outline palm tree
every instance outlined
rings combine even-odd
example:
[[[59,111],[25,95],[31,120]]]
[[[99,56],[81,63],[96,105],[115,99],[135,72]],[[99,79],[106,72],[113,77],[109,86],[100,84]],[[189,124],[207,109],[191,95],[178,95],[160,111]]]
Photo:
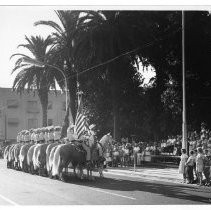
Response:
[[[12,89],[21,95],[26,89],[28,92],[37,90],[38,96],[40,100],[42,108],[42,114],[43,118],[42,123],[44,127],[47,126],[47,117],[48,97],[48,93],[51,88],[56,90],[56,86],[55,81],[57,81],[61,88],[63,87],[61,82],[63,78],[61,74],[47,66],[41,67],[34,66],[28,62],[27,64],[27,59],[32,59],[39,61],[43,63],[52,63],[54,49],[50,48],[53,43],[52,37],[48,36],[45,40],[39,36],[32,36],[29,38],[26,36],[25,38],[28,44],[22,44],[17,47],[23,47],[29,51],[32,55],[32,57],[24,54],[17,53],[12,55],[11,58],[15,56],[19,57],[16,62],[12,73],[19,71],[14,80]]]
[[[34,26],[40,25],[44,25],[52,27],[55,31],[52,35],[52,37],[54,41],[55,57],[60,59],[61,68],[68,79],[67,83],[70,97],[70,105],[73,118],[74,119],[75,119],[76,113],[76,94],[77,90],[76,83],[77,85],[76,77],[74,77],[77,71],[74,64],[75,62],[75,58],[73,57],[74,39],[80,13],[80,11],[55,11],[59,19],[62,26],[52,21],[41,21],[35,22]],[[66,66],[66,68],[62,67]]]

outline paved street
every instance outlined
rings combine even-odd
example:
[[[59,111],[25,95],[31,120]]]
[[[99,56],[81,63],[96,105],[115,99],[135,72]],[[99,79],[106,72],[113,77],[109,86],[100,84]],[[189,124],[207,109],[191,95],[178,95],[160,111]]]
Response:
[[[146,179],[140,176],[131,174],[125,174],[118,172],[118,174],[112,173],[112,170],[105,173],[105,179],[100,179],[98,178],[94,181],[82,180],[82,181],[72,178],[70,182],[66,183],[56,180],[52,180],[48,178],[36,176],[6,168],[5,162],[1,158],[0,163],[0,205],[79,205],[108,205],[131,205],[154,204],[158,205],[169,204],[211,204],[211,188],[199,187],[198,186],[184,185],[177,183]]]

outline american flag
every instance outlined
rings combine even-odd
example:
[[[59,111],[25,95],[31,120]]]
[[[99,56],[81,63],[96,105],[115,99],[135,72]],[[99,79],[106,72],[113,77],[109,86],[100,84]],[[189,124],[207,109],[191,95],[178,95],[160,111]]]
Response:
[[[78,136],[78,138],[80,138],[82,134],[86,131],[88,131],[88,125],[87,121],[83,108],[82,98],[82,94],[80,94],[78,98],[78,108],[76,118],[75,124],[76,126],[76,132]]]

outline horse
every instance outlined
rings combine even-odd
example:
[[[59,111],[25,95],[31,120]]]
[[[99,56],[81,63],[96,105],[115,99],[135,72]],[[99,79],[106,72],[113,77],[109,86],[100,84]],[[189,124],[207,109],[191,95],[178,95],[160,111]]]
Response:
[[[7,145],[4,150],[4,152],[3,157],[6,162],[8,160],[9,150],[11,146],[12,145]]]
[[[35,145],[37,146],[35,146],[32,158],[33,166],[35,172],[39,172],[38,171],[39,166],[38,153],[40,149],[41,145],[39,142],[38,144]]]
[[[14,168],[14,149],[16,145],[17,144],[12,144],[10,148],[9,147],[8,155],[7,164],[7,168]]]
[[[47,174],[51,179],[52,177],[52,173],[51,173],[52,171],[53,159],[55,151],[58,145],[59,147],[60,143],[58,142],[54,142],[56,143],[49,144],[46,150],[46,164]]]
[[[42,143],[38,150],[37,156],[39,165],[39,175],[43,175],[47,174],[46,165],[46,151],[49,144],[50,143],[44,143],[43,145]]]
[[[33,162],[33,158],[34,150],[37,145],[35,144],[33,145],[29,148],[29,149],[27,153],[27,164],[29,173],[33,174],[34,172]]]
[[[19,162],[20,168],[23,170],[21,171],[28,172],[27,159],[27,155],[29,148],[33,145],[31,144],[26,144],[22,146],[20,150],[19,158]]]
[[[46,143],[39,143],[35,146],[34,150],[32,160],[34,168],[34,170],[38,172],[39,175],[43,175],[43,173],[46,168],[46,152],[47,146],[50,144]]]
[[[87,169],[87,175],[88,179],[93,179],[92,174],[93,168],[97,167],[99,174],[100,172],[100,177],[103,177],[103,163],[105,159],[104,157],[106,149],[111,148],[112,140],[111,136],[112,135],[108,134],[103,136],[99,143],[103,150],[103,157],[100,157],[99,154],[98,147],[96,147],[96,144],[91,145],[91,164],[86,164],[86,154],[84,150],[79,147],[76,143],[71,143],[59,145],[55,150],[53,158],[52,171],[52,176],[58,176],[60,180],[65,181],[62,173],[63,169],[69,167],[67,166],[71,163],[73,167],[75,176],[76,176],[76,169],[78,166],[79,172],[79,176],[82,180],[83,178],[83,168]]]
[[[23,145],[24,144],[19,143],[15,145],[17,146],[14,147],[14,166],[16,170],[20,170],[19,159],[20,150]]]
[[[65,181],[63,176],[62,172],[64,168],[67,168],[70,163],[72,164],[74,171],[75,176],[76,174],[75,168],[78,166],[81,172],[82,170],[82,165],[85,164],[86,160],[86,156],[85,151],[81,150],[79,150],[75,144],[71,143],[66,143],[68,144],[61,144],[56,147],[55,146],[55,151],[53,155],[53,159],[52,170],[51,169],[52,176],[58,176],[60,180]]]

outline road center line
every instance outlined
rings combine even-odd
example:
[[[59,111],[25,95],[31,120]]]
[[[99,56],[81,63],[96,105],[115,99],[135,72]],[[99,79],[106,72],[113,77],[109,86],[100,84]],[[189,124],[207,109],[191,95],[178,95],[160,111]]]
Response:
[[[0,194],[0,197],[4,200],[13,205],[18,206],[20,205],[11,200]]]
[[[105,191],[91,188],[90,186],[89,189],[91,189],[91,190],[103,193],[112,195],[125,198],[133,200],[136,200],[136,198],[131,197],[118,194]]]

